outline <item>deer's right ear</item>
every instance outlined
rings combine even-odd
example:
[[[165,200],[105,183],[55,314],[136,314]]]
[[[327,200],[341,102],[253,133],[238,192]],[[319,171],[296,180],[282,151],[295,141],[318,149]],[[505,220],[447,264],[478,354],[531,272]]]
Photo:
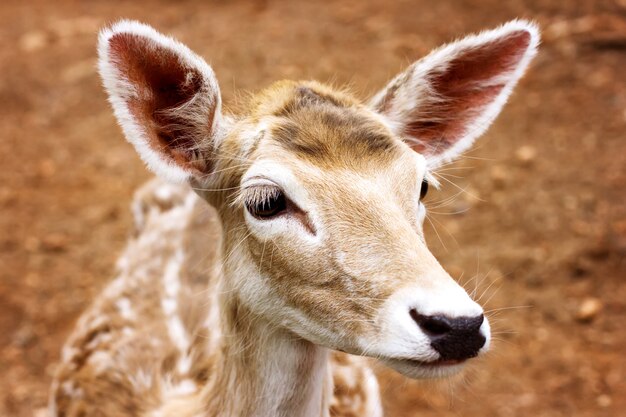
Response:
[[[99,37],[99,71],[116,117],[126,137],[134,146],[149,168],[161,177],[171,181],[182,182],[193,177],[199,178],[210,173],[212,155],[225,130],[225,123],[221,114],[221,98],[218,84],[212,69],[205,61],[184,45],[171,38],[159,33],[151,27],[134,21],[120,21],[109,28],[102,30]]]

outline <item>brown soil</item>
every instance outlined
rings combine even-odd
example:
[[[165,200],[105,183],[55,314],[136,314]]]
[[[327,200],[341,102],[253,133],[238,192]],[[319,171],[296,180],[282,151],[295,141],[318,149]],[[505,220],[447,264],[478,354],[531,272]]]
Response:
[[[432,228],[427,233],[445,267],[479,294],[496,316],[495,350],[452,384],[418,384],[381,369],[387,416],[619,416],[626,410],[626,204],[626,2],[553,0],[460,2],[446,1],[356,1],[316,4],[310,1],[212,2],[203,1],[153,2],[62,1],[48,2],[4,0],[0,13],[0,168],[0,416],[41,416],[60,347],[77,317],[109,279],[130,227],[129,199],[134,189],[149,176],[116,125],[95,72],[95,35],[99,27],[120,17],[137,18],[175,35],[209,59],[218,74],[226,100],[233,100],[236,90],[254,90],[280,78],[310,78],[350,84],[365,97],[406,64],[448,39],[520,16],[536,19],[544,29],[544,42],[536,62],[495,125],[468,158],[446,173],[455,184],[429,196],[431,203],[458,194],[449,206],[435,209],[434,222],[442,243]]]

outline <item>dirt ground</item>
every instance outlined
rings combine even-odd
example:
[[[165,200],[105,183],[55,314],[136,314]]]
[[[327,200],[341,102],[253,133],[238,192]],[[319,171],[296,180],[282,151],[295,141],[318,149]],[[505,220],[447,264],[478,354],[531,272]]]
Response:
[[[239,90],[254,90],[280,78],[310,78],[350,85],[365,98],[408,63],[446,40],[518,17],[537,19],[545,34],[540,54],[500,118],[467,159],[448,172],[443,190],[429,195],[431,207],[448,196],[456,196],[448,206],[435,208],[428,238],[446,268],[485,301],[495,323],[495,348],[486,358],[477,361],[462,378],[451,383],[427,384],[410,381],[381,368],[386,416],[626,416],[626,160],[626,1],[506,1],[342,1],[323,3],[308,1],[198,1],[156,2],[64,1],[46,2],[5,0],[0,9],[0,416],[44,416],[48,386],[62,344],[77,317],[112,276],[114,262],[130,231],[129,200],[135,188],[150,177],[115,123],[95,71],[96,30],[120,17],[141,19],[181,39],[209,60],[218,75],[226,101],[233,100]]]

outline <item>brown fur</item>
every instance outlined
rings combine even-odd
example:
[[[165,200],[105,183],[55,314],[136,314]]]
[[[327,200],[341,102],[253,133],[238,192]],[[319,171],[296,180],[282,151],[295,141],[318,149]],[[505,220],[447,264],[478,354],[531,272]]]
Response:
[[[411,318],[416,310],[433,316],[476,317],[483,323],[482,310],[446,272],[426,247],[422,230],[424,210],[419,193],[428,169],[468,147],[495,116],[533,53],[538,39],[534,26],[518,21],[444,48],[399,76],[367,106],[349,94],[313,81],[280,81],[253,97],[242,116],[223,116],[218,84],[210,67],[186,47],[137,22],[121,22],[101,33],[99,68],[120,124],[147,164],[162,176],[190,183],[200,200],[185,187],[153,183],[140,191],[134,206],[138,230],[120,261],[120,274],[80,321],[66,348],[55,381],[52,403],[60,416],[102,415],[242,417],[333,416],[379,415],[379,399],[374,377],[364,362],[336,352],[329,362],[329,349],[377,358],[415,379],[440,372],[439,359],[445,359],[420,323]],[[246,205],[260,198],[279,203],[286,209],[266,216]],[[461,352],[460,361],[474,357],[490,335],[487,324],[472,335],[478,344],[475,352]]]

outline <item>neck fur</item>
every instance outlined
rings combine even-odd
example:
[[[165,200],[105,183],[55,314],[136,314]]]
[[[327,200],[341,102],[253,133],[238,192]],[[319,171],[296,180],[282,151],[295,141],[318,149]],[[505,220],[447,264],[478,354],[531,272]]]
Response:
[[[283,329],[278,328],[255,316],[228,297],[220,302],[222,334],[214,363],[213,377],[203,393],[206,416],[218,417],[317,417],[328,416],[329,404],[332,394],[332,381],[329,377],[328,354],[326,349],[315,345]]]

